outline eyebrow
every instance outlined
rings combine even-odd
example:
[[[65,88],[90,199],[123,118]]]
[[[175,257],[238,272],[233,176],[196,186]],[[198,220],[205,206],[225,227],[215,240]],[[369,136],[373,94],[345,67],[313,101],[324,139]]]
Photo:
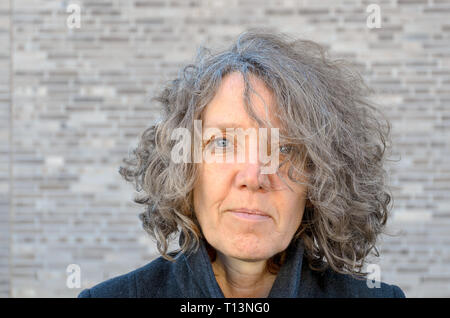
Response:
[[[218,122],[220,123],[206,124],[205,124],[203,128],[205,129],[212,128],[218,128],[221,132],[226,133],[226,128],[231,128],[235,129],[237,128],[241,128],[245,131],[250,128],[267,128],[269,132],[271,128],[267,127],[245,127],[247,128],[241,127],[243,126],[239,124],[234,122]],[[285,132],[284,128],[278,127],[281,134],[284,134]]]
[[[270,127],[266,127],[262,126],[254,127],[253,126],[249,127],[243,127],[243,125],[238,123],[232,122],[216,122],[218,123],[206,124],[205,124],[203,128],[217,128],[222,131],[226,131],[226,128],[241,128],[245,130],[249,128],[266,128],[270,130]],[[280,132],[283,131],[283,128],[279,127]],[[276,128],[274,127],[273,127],[271,128]]]
[[[223,122],[219,123],[207,124],[205,124],[204,128],[218,128],[221,130],[225,131],[226,128],[244,128],[243,126],[238,124],[239,123],[231,122],[229,123]],[[247,127],[250,128],[252,127]]]

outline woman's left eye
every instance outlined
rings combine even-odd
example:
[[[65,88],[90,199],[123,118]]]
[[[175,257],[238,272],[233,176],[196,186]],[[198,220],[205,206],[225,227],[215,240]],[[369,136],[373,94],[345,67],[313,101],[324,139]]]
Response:
[[[284,145],[280,146],[280,152],[284,154],[288,154],[291,151],[292,147],[288,145]]]

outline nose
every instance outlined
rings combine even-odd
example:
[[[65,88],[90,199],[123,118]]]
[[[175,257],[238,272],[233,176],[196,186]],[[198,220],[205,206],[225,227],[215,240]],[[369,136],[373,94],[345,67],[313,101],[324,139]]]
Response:
[[[235,179],[236,185],[239,189],[246,188],[251,191],[257,191],[269,188],[270,182],[270,175],[266,173],[261,173],[264,166],[263,162],[260,161],[259,152],[259,147],[257,143],[253,148],[248,143],[246,149],[246,158],[245,162],[241,163],[237,163],[238,171]]]
[[[236,176],[236,186],[240,189],[246,188],[251,191],[258,191],[262,190],[267,189],[270,183],[269,176],[268,174],[261,174],[261,163],[243,163],[240,168]]]

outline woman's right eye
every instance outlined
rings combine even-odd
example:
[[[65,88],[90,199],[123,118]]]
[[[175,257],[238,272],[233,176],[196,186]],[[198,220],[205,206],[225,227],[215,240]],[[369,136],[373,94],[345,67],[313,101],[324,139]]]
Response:
[[[225,149],[226,148],[229,142],[228,139],[227,139],[223,137],[219,138],[217,138],[212,141],[216,144],[214,145],[218,146],[220,149],[220,147],[224,147],[225,145]]]
[[[205,144],[205,146],[211,148],[209,147],[218,148],[222,148],[224,149],[228,147],[230,143],[230,139],[229,141],[226,137],[211,137]]]

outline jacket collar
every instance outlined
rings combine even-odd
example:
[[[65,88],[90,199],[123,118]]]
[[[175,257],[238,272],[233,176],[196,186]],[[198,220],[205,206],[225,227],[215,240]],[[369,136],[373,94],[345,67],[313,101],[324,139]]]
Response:
[[[302,269],[302,265],[304,250],[303,242],[299,239],[289,245],[287,251],[287,256],[285,262],[281,267],[278,273],[268,297],[271,298],[287,298],[298,297]],[[216,280],[206,248],[205,242],[200,239],[200,245],[197,251],[188,255],[181,255],[182,260],[187,268],[187,272],[191,277],[193,281],[201,291],[203,297],[224,298],[224,295],[219,286]],[[180,234],[180,243],[183,238]]]

